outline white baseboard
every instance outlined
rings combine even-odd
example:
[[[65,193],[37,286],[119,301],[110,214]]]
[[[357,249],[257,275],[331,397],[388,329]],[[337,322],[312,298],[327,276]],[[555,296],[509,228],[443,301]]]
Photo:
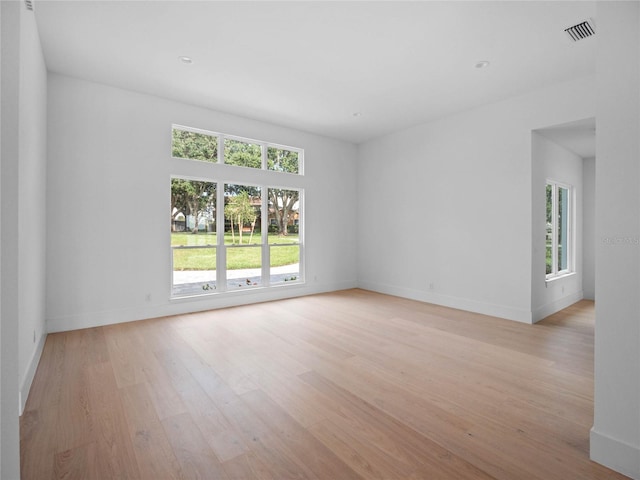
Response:
[[[537,308],[533,311],[533,322],[535,323],[583,299],[584,295],[582,291],[579,291],[555,301],[541,306]]]
[[[46,332],[40,336],[39,341],[28,365],[26,372],[25,372],[20,385],[19,394],[19,415],[22,416],[35,375],[44,347],[47,335]]]
[[[434,304],[467,311],[487,315],[530,324],[532,323],[531,312],[513,307],[493,304],[467,299],[425,291],[416,290],[373,282],[359,282],[359,288]]]
[[[283,299],[328,292],[348,289],[357,287],[357,281],[352,281],[325,283],[310,282],[280,287],[258,288],[240,292],[234,292],[178,299],[173,299],[165,303],[155,305],[151,304],[136,307],[87,312],[65,316],[47,318],[47,331],[50,333],[102,326],[133,321],[223,308]]]
[[[640,480],[640,447],[628,444],[597,431],[592,427],[590,434],[590,458],[594,461],[636,480]]]

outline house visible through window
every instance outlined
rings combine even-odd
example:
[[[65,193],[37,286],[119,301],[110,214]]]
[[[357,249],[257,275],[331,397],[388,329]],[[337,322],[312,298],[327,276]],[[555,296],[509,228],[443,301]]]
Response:
[[[172,134],[172,153],[174,157],[240,167],[231,171],[212,164],[211,179],[194,178],[176,175],[171,178],[171,225],[172,297],[182,297],[299,283],[303,281],[303,188],[277,188],[271,183],[284,175],[288,184],[297,183],[291,174],[301,175],[303,150],[183,127],[174,126]],[[265,184],[256,184],[257,176],[245,167],[264,171]],[[223,175],[233,175],[234,182],[226,182]],[[247,183],[239,182],[245,176]]]
[[[571,186],[552,181],[547,181],[546,188],[546,277],[549,279],[573,272],[573,240],[572,236],[573,208],[573,190]]]

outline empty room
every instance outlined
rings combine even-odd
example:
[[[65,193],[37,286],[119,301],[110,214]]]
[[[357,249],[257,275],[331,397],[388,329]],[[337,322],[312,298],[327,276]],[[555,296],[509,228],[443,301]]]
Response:
[[[483,479],[640,479],[640,1],[259,1],[1,0],[0,5],[0,478],[5,479]]]

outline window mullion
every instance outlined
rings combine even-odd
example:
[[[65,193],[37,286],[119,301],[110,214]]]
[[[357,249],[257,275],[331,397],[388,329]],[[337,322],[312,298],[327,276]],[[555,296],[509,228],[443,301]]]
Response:
[[[226,255],[226,248],[224,242],[225,221],[224,208],[225,204],[224,189],[224,182],[217,182],[216,187],[217,198],[216,221],[216,240],[217,244],[216,265],[217,291],[227,291]]]
[[[261,219],[261,231],[262,253],[262,279],[263,285],[268,286],[270,285],[270,267],[271,263],[270,258],[270,249],[268,241],[269,213],[268,207],[269,201],[268,197],[269,193],[268,186],[262,184],[261,189],[262,189],[261,206],[262,210]],[[263,161],[265,161],[266,155],[266,148],[263,147]]]
[[[568,251],[567,262],[567,269],[570,271],[575,271],[575,254],[574,231],[574,203],[574,191],[571,187],[567,192],[567,247]]]
[[[264,144],[261,144],[261,152],[262,158],[261,156],[262,166],[262,170],[268,170],[268,166],[267,155],[268,148],[267,144],[262,143]]]

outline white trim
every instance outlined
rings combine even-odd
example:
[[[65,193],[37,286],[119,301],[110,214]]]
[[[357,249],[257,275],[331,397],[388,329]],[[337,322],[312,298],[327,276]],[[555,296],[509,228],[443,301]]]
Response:
[[[226,292],[227,288],[226,257],[226,251],[224,243],[224,227],[225,223],[224,206],[225,205],[224,201],[225,195],[224,182],[218,182],[216,189],[217,194],[216,203],[216,237],[217,241],[216,260],[216,292],[221,293]],[[217,234],[220,224],[223,230],[222,235]],[[223,188],[219,188],[221,184]],[[222,208],[218,207],[222,204]]]
[[[172,123],[171,128],[172,133],[174,129],[176,129],[193,133],[205,135],[210,136],[218,136],[219,134],[220,133],[207,130],[176,124],[173,124]]]
[[[539,307],[532,312],[532,318],[534,324],[545,318],[561,310],[570,306],[584,298],[583,291],[574,293],[555,301],[546,304]]]
[[[598,432],[594,425],[590,432],[590,458],[594,461],[637,480],[640,480],[640,446],[636,445],[631,445],[621,440],[613,438],[601,432]]]
[[[269,287],[271,285],[270,278],[270,247],[268,241],[268,223],[269,211],[268,207],[269,201],[269,187],[263,187],[261,199],[261,239],[262,243],[261,264],[261,271],[262,283],[265,287]],[[266,152],[263,148],[263,164],[266,165]]]
[[[424,302],[491,316],[528,324],[532,324],[532,317],[530,311],[503,305],[492,304],[463,298],[401,287],[374,282],[366,282],[358,281],[358,287],[364,289]]]
[[[264,170],[268,170],[268,157],[267,159],[268,144],[264,143],[260,145],[261,147],[261,169]]]
[[[196,297],[182,297],[171,299],[167,304],[84,312],[47,318],[47,331],[51,333],[96,327],[173,315],[183,314],[257,303],[329,292],[357,288],[356,280],[325,283],[314,282],[313,285],[300,282],[294,282],[289,285],[279,285],[266,288],[258,288],[242,291],[236,291],[220,294],[200,295]]]
[[[564,271],[554,276],[550,276],[545,278],[545,284],[548,284],[554,282],[558,280],[565,279],[572,276],[577,275],[577,272],[573,271]]]
[[[47,334],[41,335],[37,346],[30,360],[20,386],[19,393],[19,415],[22,416],[28,397],[42,354],[47,336]]]

